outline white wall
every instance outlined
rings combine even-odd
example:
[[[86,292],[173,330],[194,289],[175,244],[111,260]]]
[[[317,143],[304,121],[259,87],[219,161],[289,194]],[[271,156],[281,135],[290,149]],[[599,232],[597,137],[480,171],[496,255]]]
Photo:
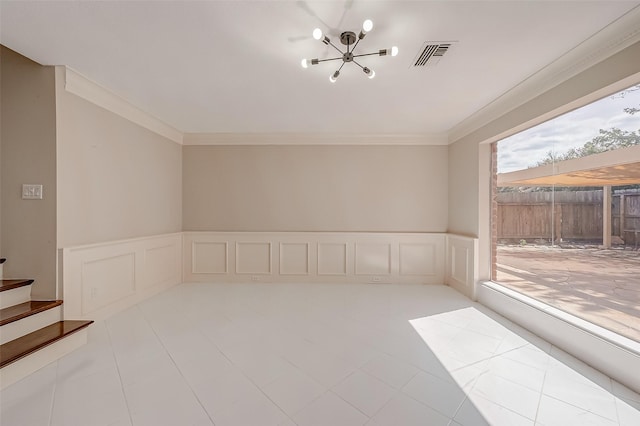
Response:
[[[454,233],[477,236],[478,230],[478,215],[474,214],[478,209],[478,195],[477,190],[479,175],[478,142],[460,142],[449,146],[448,162],[449,162],[448,176],[450,189],[448,199],[449,206],[448,231]]]
[[[5,278],[35,278],[31,293],[35,299],[54,298],[56,294],[56,142],[55,80],[54,67],[44,67],[2,46],[1,51],[1,135],[0,139],[1,153],[1,215],[2,219],[1,238],[2,256],[8,259],[3,271]],[[43,184],[43,200],[22,200],[21,195],[22,184]]]
[[[446,232],[448,203],[447,146],[249,146],[185,146],[183,153],[183,227],[185,231],[284,231],[407,232]]]
[[[80,97],[65,90],[66,68],[56,66],[57,140],[58,170],[58,248],[177,232],[181,231],[182,177],[182,158],[181,145]]]

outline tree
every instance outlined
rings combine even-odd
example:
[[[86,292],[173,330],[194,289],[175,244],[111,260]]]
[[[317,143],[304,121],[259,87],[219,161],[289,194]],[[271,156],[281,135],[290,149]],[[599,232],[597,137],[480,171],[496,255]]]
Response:
[[[640,128],[636,131],[627,131],[616,128],[611,128],[607,130],[600,128],[599,134],[590,141],[586,142],[582,147],[569,149],[566,153],[556,154],[552,151],[548,151],[543,159],[538,161],[535,166],[540,166],[566,160],[584,157],[590,155],[632,146],[640,145]],[[640,112],[640,108],[631,107],[623,109],[626,113],[633,115]],[[636,86],[633,90],[640,89],[640,86]]]
[[[534,167],[572,159],[584,157],[590,155],[632,146],[640,145],[640,129],[633,131],[627,131],[616,128],[600,129],[598,135],[591,140],[585,143],[582,147],[570,149],[564,153],[558,154],[552,151],[548,151],[543,159],[539,160],[536,164],[529,167]],[[640,90],[640,84],[614,95],[614,97],[624,98],[628,93]],[[624,112],[628,114],[633,115],[640,112],[640,105],[637,107],[632,107],[624,108]],[[556,190],[588,190],[588,187],[572,187],[562,188],[556,187]],[[535,187],[533,188],[528,188],[528,191],[549,191],[550,187]],[[620,189],[640,188],[640,185],[628,185],[623,187],[616,187]]]
[[[629,93],[634,92],[640,90],[640,85],[636,85],[625,90],[611,97],[614,99],[617,98],[623,98]],[[629,114],[633,115],[636,113],[640,112],[640,108],[632,107],[628,107],[630,108],[624,108],[623,111]]]

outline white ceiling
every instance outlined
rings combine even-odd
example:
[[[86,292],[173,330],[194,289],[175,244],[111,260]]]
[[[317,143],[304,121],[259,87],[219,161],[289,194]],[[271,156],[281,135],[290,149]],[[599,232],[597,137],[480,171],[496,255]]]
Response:
[[[0,43],[44,65],[67,65],[184,133],[335,133],[358,134],[441,134],[447,131],[639,5],[640,1],[315,1],[105,1],[0,1]],[[400,52],[397,57],[365,57],[360,62],[376,71],[376,77],[371,81],[353,64],[346,64],[336,84],[327,80],[339,63],[324,63],[305,70],[299,65],[302,58],[333,57],[335,52],[310,36],[315,26],[327,31],[336,45],[340,31],[358,31],[365,18],[373,19],[374,27],[356,50],[362,54],[397,45]],[[424,41],[459,41],[436,67],[418,69],[410,66]]]

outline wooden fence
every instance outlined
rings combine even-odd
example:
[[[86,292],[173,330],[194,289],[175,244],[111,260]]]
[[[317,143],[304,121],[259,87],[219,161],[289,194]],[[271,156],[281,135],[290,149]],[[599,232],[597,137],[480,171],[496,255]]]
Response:
[[[603,210],[602,206],[603,190],[591,191],[568,191],[520,193],[516,192],[497,193],[497,220],[496,224],[498,241],[515,242],[522,240],[569,241],[602,241],[602,224]],[[640,234],[640,193],[636,189],[613,194],[612,219],[612,235],[621,237],[626,244],[636,245],[636,236]]]

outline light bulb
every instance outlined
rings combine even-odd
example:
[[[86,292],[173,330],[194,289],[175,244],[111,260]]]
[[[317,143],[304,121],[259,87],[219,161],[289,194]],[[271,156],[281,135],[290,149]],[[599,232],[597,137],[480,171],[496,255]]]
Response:
[[[372,30],[373,26],[372,20],[368,19],[363,22],[362,29],[363,33],[367,34],[366,33]]]
[[[304,68],[308,68],[308,63],[307,59],[302,59],[301,64],[302,67]]]
[[[375,71],[372,70],[367,67],[364,67],[362,70],[370,79],[374,77],[375,75]]]
[[[319,40],[322,38],[323,34],[321,29],[319,28],[315,28],[313,32],[313,38],[317,40]]]
[[[335,83],[339,75],[339,71],[335,71],[334,74],[329,77],[330,82]]]
[[[398,52],[398,48],[397,46],[393,46],[391,49],[391,56],[397,56]]]

